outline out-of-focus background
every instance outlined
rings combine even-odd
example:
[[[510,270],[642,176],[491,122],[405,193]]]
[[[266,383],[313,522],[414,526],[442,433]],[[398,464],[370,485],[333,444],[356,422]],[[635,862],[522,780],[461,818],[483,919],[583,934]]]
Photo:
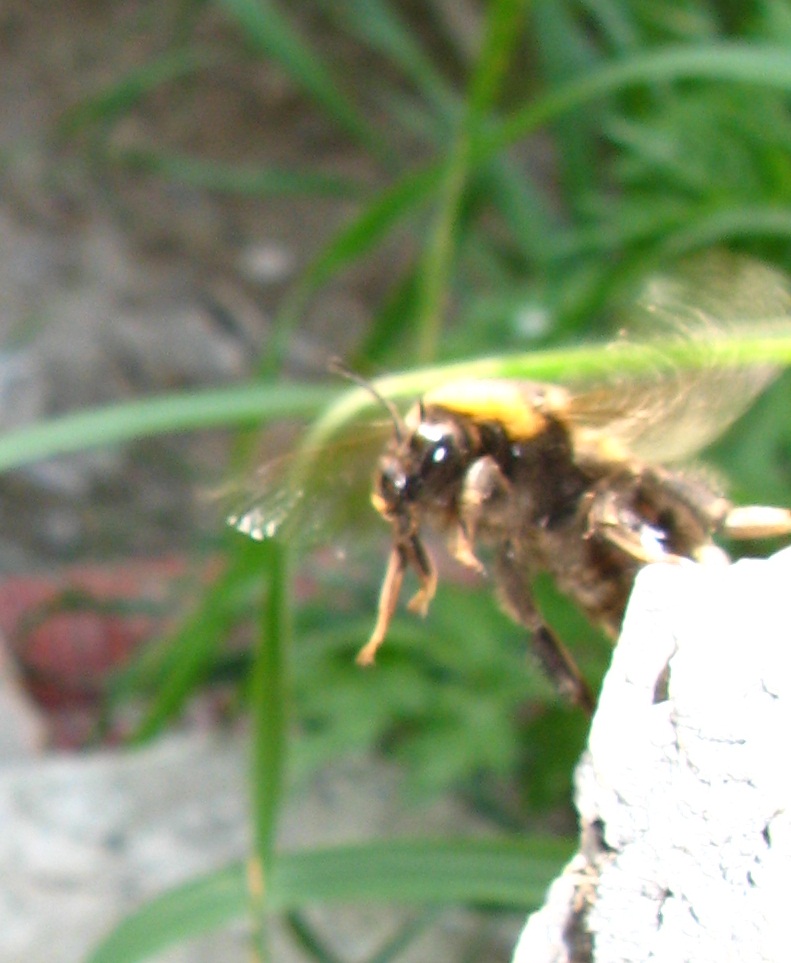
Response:
[[[312,536],[290,560],[225,528],[226,511],[286,497],[279,486],[298,427],[341,387],[327,370],[333,355],[367,377],[426,364],[575,344],[616,331],[642,278],[698,252],[720,247],[791,270],[791,6],[784,0],[432,0],[422,3],[375,0],[149,0],[2,2],[0,24],[0,426],[7,439],[0,482],[0,612],[5,732],[1,763],[0,960],[77,961],[109,927],[167,886],[214,871],[252,851],[265,861],[282,850],[402,834],[514,840],[510,854],[523,872],[511,889],[493,884],[484,856],[454,864],[467,889],[436,882],[430,897],[405,876],[396,897],[382,885],[388,850],[336,873],[351,905],[368,896],[373,905],[341,920],[309,886],[283,900],[278,960],[507,959],[521,920],[572,843],[571,775],[585,737],[585,720],[563,706],[525,658],[525,638],[498,610],[489,585],[442,564],[443,583],[426,622],[399,616],[375,672],[361,674],[352,657],[371,629],[388,540],[365,498],[366,468],[342,532],[311,517]],[[782,377],[706,457],[737,499],[783,504],[791,502],[790,384]],[[264,946],[240,880],[229,903],[216,872],[185,925],[164,911],[95,959],[144,959],[140,931],[170,959],[242,959],[250,926]],[[543,584],[541,605],[594,681],[606,667],[607,644]],[[212,914],[232,925],[227,943],[181,946]],[[340,446],[336,471],[339,491],[354,467],[373,463]],[[50,936],[57,907],[66,907],[63,940]],[[410,904],[406,911],[381,910],[390,899]],[[437,906],[475,903],[475,913]]]

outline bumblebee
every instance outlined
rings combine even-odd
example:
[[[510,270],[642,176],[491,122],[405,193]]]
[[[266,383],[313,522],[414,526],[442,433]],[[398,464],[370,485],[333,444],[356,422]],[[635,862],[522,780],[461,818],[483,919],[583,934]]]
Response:
[[[590,711],[594,701],[570,653],[545,623],[530,590],[535,576],[544,571],[589,617],[616,638],[635,577],[641,566],[658,561],[725,562],[728,555],[714,543],[719,534],[736,540],[791,534],[791,511],[783,508],[734,506],[707,476],[674,467],[716,438],[776,376],[776,368],[756,361],[746,364],[729,350],[733,335],[751,338],[790,337],[791,287],[783,274],[750,258],[714,251],[649,280],[630,310],[632,331],[651,329],[647,337],[612,345],[634,347],[642,365],[625,375],[617,357],[606,368],[622,373],[574,386],[514,380],[452,380],[431,389],[404,415],[372,385],[340,368],[390,412],[391,432],[375,471],[372,498],[375,509],[391,525],[392,543],[372,635],[357,657],[360,664],[370,665],[387,634],[407,572],[415,573],[419,587],[408,608],[425,615],[437,588],[436,569],[422,537],[427,526],[447,534],[452,555],[470,569],[483,573],[486,560],[505,610],[530,632],[539,661],[565,698]],[[233,515],[229,521],[254,539],[272,537],[294,501],[301,501],[311,524],[318,517],[302,472],[296,493]],[[340,473],[308,449],[307,464],[330,495],[338,487]],[[687,360],[681,367],[673,349],[680,347]],[[351,510],[360,517],[360,499],[355,497]]]
[[[420,585],[408,608],[424,616],[438,585],[435,568],[421,536],[425,523],[448,534],[452,554],[464,565],[483,573],[477,545],[488,545],[494,576],[505,611],[530,631],[537,658],[563,696],[590,712],[593,698],[570,653],[548,627],[533,600],[531,581],[542,571],[595,622],[617,637],[636,573],[645,564],[658,561],[726,559],[713,540],[717,534],[743,540],[791,533],[791,511],[757,506],[736,508],[704,479],[642,461],[607,427],[590,427],[590,395],[576,395],[555,384],[486,380],[449,383],[429,392],[402,419],[393,411],[394,432],[378,462],[371,501],[392,528],[392,543],[373,633],[358,655],[358,663],[371,665],[393,618],[405,573],[412,569]]]

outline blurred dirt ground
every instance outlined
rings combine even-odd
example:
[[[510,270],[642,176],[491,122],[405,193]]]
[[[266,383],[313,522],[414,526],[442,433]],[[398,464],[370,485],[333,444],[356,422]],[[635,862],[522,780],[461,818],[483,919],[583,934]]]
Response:
[[[3,0],[0,17],[0,431],[67,411],[174,390],[250,379],[269,342],[273,316],[288,286],[354,208],[349,198],[236,197],[164,181],[120,162],[133,151],[157,150],[256,167],[308,168],[374,186],[374,167],[277,70],[253,58],[208,4],[190,2]],[[154,820],[143,803],[163,780],[163,758],[170,777],[182,765],[186,772],[226,765],[212,748],[168,743],[141,755],[53,756],[44,747],[84,743],[102,681],[159,623],[155,616],[101,611],[106,602],[143,598],[168,608],[168,593],[190,554],[209,548],[223,522],[222,511],[197,495],[224,478],[228,437],[214,432],[149,440],[120,449],[100,449],[11,472],[0,478],[0,629],[8,636],[0,668],[0,700],[5,736],[0,746],[0,800],[5,828],[0,845],[0,963],[75,963],[97,935],[163,884],[174,866],[189,870],[191,853],[203,853],[193,869],[206,868],[206,833],[214,840],[212,866],[242,854],[245,833],[238,781],[238,745],[232,752],[234,774],[218,776],[208,808],[185,829],[181,777],[174,778]],[[323,290],[288,346],[287,369],[304,377],[324,377],[326,358],[353,346],[392,275],[393,250],[386,250]],[[202,68],[150,95],[116,123],[108,141],[97,136],[97,127],[64,132],[79,110],[123,76],[175,48],[186,38],[207,59]],[[356,818],[393,798],[391,773],[341,777],[347,794],[309,794],[288,825],[296,841],[337,825],[352,795]],[[481,935],[480,926],[450,915],[414,958],[453,959]],[[330,926],[346,948],[387,929],[386,917],[364,913],[356,923],[331,913]],[[375,98],[375,70],[357,50],[341,46],[326,51],[351,84],[362,75],[366,94]],[[245,936],[233,935],[173,954],[172,959],[246,959]],[[309,3],[289,9],[318,45],[326,44]],[[456,811],[436,821],[437,832],[458,830]],[[53,915],[74,924],[53,940]],[[100,602],[96,610],[74,602],[88,596]],[[55,611],[64,595],[71,599],[71,611]],[[499,935],[499,955],[506,959],[508,939]]]
[[[0,425],[17,425],[53,413],[172,389],[234,381],[251,376],[267,346],[272,316],[289,283],[352,209],[348,200],[297,197],[258,199],[206,192],[138,173],[106,156],[153,149],[254,167],[274,164],[290,170],[305,168],[371,181],[367,162],[273,68],[252,59],[204,4],[134,2],[99,4],[78,0],[29,4],[7,0],[0,9],[0,51],[4,78],[0,98],[0,399]],[[5,569],[111,551],[159,552],[188,541],[206,512],[185,497],[195,480],[222,461],[223,440],[188,437],[146,441],[122,453],[104,450],[35,467],[4,479],[0,509],[0,567]],[[203,40],[208,66],[150,96],[116,124],[101,158],[95,129],[60,137],[66,117],[129,72],[166,54],[188,28],[195,48]],[[374,265],[323,292],[320,303],[312,305],[288,349],[290,369],[322,376],[328,355],[354,343],[376,291],[386,280]]]
[[[272,318],[289,285],[352,210],[349,199],[296,196],[257,198],[210,192],[147,175],[119,159],[130,152],[151,150],[240,165],[251,171],[271,164],[290,171],[309,169],[370,184],[375,176],[368,161],[274,68],[251,56],[237,37],[207,4],[132,0],[101,5],[84,0],[28,3],[6,0],[0,14],[0,332],[0,430],[63,412],[174,390],[236,382],[253,377],[271,335]],[[31,466],[0,477],[0,573],[60,580],[70,564],[144,561],[212,545],[223,525],[222,506],[203,497],[224,478],[229,433],[204,432],[146,440],[120,449],[100,449]],[[388,274],[376,261],[322,291],[288,346],[287,369],[304,377],[326,377],[326,358],[353,345]],[[187,44],[202,66],[145,97],[113,124],[109,137],[99,137],[100,124],[81,129],[74,119],[115,83]],[[349,79],[369,66],[350,50],[337,50]],[[309,34],[313,27],[310,3],[295,14]],[[12,625],[11,613],[0,611],[0,627]]]

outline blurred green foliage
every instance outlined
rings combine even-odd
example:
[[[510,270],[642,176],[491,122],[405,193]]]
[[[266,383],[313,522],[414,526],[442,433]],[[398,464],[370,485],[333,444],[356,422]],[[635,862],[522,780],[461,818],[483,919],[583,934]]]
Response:
[[[370,306],[370,324],[348,362],[362,373],[568,344],[603,333],[640,278],[678,258],[714,246],[749,253],[791,271],[791,8],[785,0],[497,0],[464,4],[472,33],[452,30],[444,3],[410,4],[384,0],[308,0],[296,6],[270,0],[221,0],[184,5],[169,48],[156,62],[140,64],[64,117],[62,135],[90,147],[93,161],[204,190],[251,196],[334,196],[353,211],[283,298],[274,339],[261,363],[262,379],[275,379],[305,310],[329,284],[388,245],[397,250],[387,296]],[[292,724],[298,769],[350,751],[382,751],[403,760],[412,789],[426,795],[459,786],[508,824],[567,807],[571,767],[584,742],[585,722],[559,706],[550,688],[525,664],[523,636],[498,611],[489,591],[442,585],[427,622],[397,618],[376,672],[361,676],[350,659],[371,628],[378,572],[339,593],[337,572],[311,568],[317,588],[291,617],[287,560],[233,535],[228,541],[229,568],[190,620],[135,677],[153,694],[145,734],[164,724],[220,665],[225,631],[260,607],[261,571],[268,567],[275,581],[265,593],[262,642],[241,662],[257,681],[248,689],[257,726],[253,782],[259,857],[267,872],[279,807],[285,731]],[[238,43],[236,69],[254,76],[258,61],[276,65],[286,82],[374,167],[374,179],[339,178],[308,156],[302,170],[250,169],[143,145],[116,144],[116,125],[148,97],[183,86],[197,72],[223,71],[229,36]],[[788,504],[791,487],[791,383],[779,381],[713,451],[739,498]],[[604,671],[607,647],[548,587],[541,589],[545,611],[595,680]],[[196,28],[206,16],[221,30],[217,48]],[[261,423],[284,413],[268,395],[257,412]],[[342,52],[352,48],[366,67],[346,72]]]

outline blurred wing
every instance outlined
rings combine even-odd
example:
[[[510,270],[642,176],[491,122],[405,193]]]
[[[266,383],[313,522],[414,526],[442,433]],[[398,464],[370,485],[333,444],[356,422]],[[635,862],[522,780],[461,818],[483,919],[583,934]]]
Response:
[[[313,449],[297,446],[286,455],[264,454],[263,463],[242,495],[237,493],[227,520],[237,530],[257,540],[263,540],[277,536],[283,538],[299,549],[359,537],[361,533],[379,528],[386,534],[386,529],[370,502],[373,473],[385,440],[392,430],[392,422],[368,422],[351,425],[329,445]]]
[[[571,399],[569,415],[573,423],[588,429],[598,429],[641,458],[669,463],[690,456],[714,440],[742,413],[779,372],[773,365],[740,362],[737,348],[727,342],[735,336],[787,336],[791,328],[791,290],[784,274],[749,258],[717,252],[696,258],[676,272],[656,276],[646,284],[629,325],[629,347],[645,353],[642,373],[615,375],[605,386],[582,390]],[[681,348],[688,364],[680,365],[677,357]],[[615,341],[612,348],[616,353],[621,342]]]

